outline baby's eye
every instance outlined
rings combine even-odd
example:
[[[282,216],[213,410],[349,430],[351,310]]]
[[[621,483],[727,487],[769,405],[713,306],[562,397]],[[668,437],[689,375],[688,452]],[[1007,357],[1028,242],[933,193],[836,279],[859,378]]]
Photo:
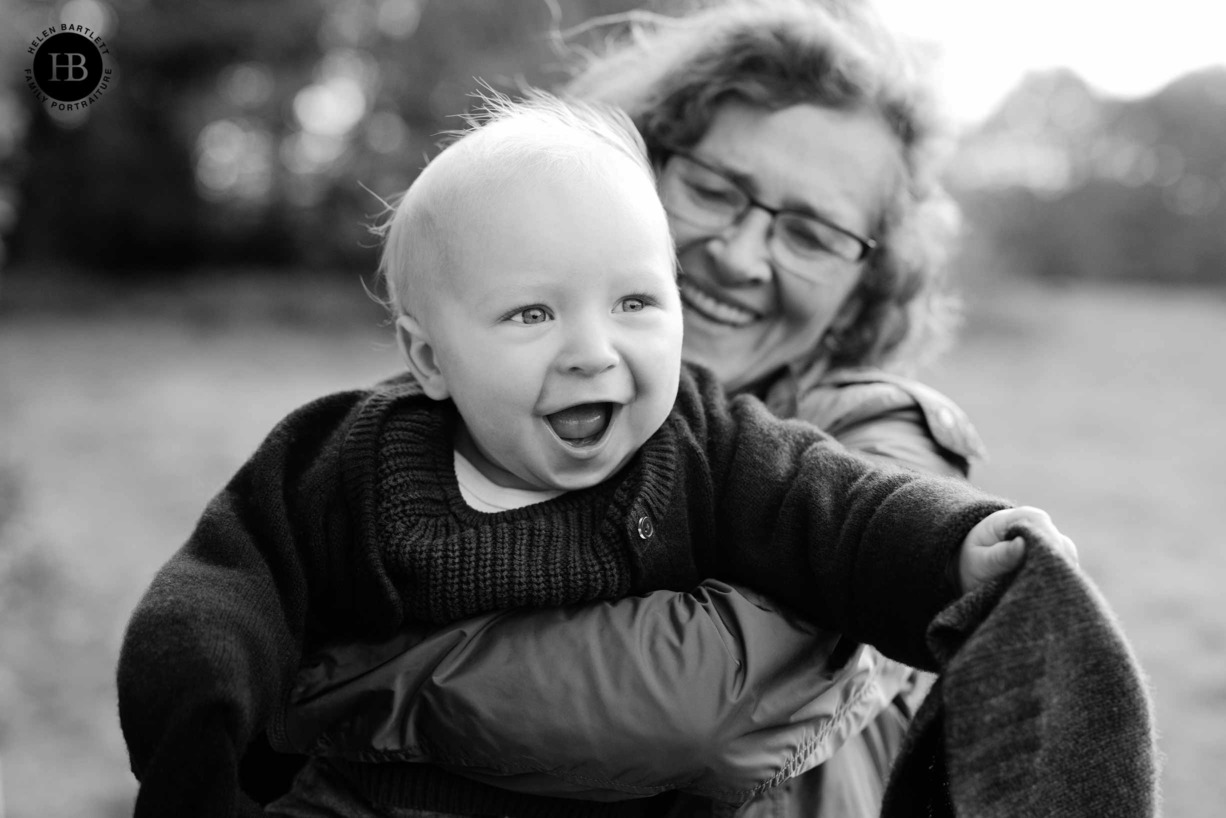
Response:
[[[532,306],[519,311],[508,316],[511,321],[531,325],[542,323],[551,319],[552,317],[546,308],[538,306]]]
[[[638,312],[643,310],[648,306],[648,302],[646,298],[639,296],[633,296],[624,298],[619,302],[617,311],[622,312]]]

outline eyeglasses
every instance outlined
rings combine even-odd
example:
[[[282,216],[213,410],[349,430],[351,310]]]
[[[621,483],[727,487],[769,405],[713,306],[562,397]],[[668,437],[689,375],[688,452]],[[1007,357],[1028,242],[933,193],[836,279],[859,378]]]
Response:
[[[739,183],[722,172],[687,154],[672,153],[660,177],[660,195],[667,213],[696,227],[721,233],[741,220],[749,210],[756,207],[772,215],[772,220],[767,242],[772,259],[779,267],[801,277],[813,279],[822,278],[822,268],[834,258],[853,263],[864,262],[878,246],[875,240],[862,237],[819,216],[767,206],[748,193]]]

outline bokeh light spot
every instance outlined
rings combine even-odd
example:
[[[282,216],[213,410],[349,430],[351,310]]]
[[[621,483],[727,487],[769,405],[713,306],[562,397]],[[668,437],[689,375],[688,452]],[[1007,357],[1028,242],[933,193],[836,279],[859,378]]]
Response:
[[[232,65],[223,72],[220,82],[222,93],[228,101],[238,106],[249,108],[261,105],[271,97],[274,87],[273,76],[266,66],[260,63],[249,62]]]
[[[264,129],[228,119],[213,121],[202,129],[197,139],[196,181],[201,194],[210,200],[237,199],[252,203],[266,200],[272,189],[272,138]]]
[[[60,21],[67,24],[82,25],[92,30],[95,37],[106,38],[114,29],[116,15],[114,9],[108,4],[99,0],[68,0],[62,7],[60,11]]]
[[[1152,178],[1154,184],[1165,187],[1175,184],[1183,176],[1185,168],[1185,161],[1181,152],[1174,146],[1167,144],[1159,144],[1154,147],[1155,168]]]
[[[1179,215],[1191,217],[1203,216],[1215,209],[1222,197],[1222,191],[1214,180],[1198,175],[1186,174],[1164,192],[1164,203],[1174,212]]]
[[[298,92],[293,101],[294,114],[303,129],[314,134],[336,137],[345,135],[361,120],[366,111],[366,97],[357,80],[347,77],[337,77],[323,82],[310,85]]]
[[[338,136],[303,131],[287,137],[282,143],[280,152],[283,164],[296,175],[313,175],[321,173],[334,165],[346,151],[346,141]]]
[[[408,140],[409,128],[397,114],[389,111],[380,111],[371,116],[367,123],[366,130],[366,140],[369,147],[379,153],[388,154],[395,153],[403,149]]]
[[[405,39],[411,36],[417,29],[421,15],[421,4],[415,0],[382,0],[377,10],[376,24],[381,33],[392,39]]]

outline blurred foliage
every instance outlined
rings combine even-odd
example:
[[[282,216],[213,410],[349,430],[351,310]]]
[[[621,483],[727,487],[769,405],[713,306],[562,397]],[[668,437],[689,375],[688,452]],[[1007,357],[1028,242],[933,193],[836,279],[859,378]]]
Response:
[[[0,89],[0,114],[8,113],[9,126],[0,130],[0,218],[11,262],[27,267],[66,263],[124,277],[230,264],[322,268],[374,266],[365,228],[381,209],[380,201],[404,189],[436,148],[439,133],[456,127],[480,81],[508,91],[523,83],[548,84],[561,75],[561,58],[551,47],[549,32],[643,4],[631,0],[399,0],[192,0],[70,0],[67,4],[2,0],[8,25],[0,61],[10,85]],[[48,24],[83,21],[102,34],[115,57],[117,81],[82,117],[52,117],[21,84],[30,38]]]
[[[983,253],[974,263],[991,264],[1050,280],[1093,279],[1226,284],[1226,66],[1185,75],[1150,97],[1125,101],[1104,98],[1066,69],[1032,75],[1015,90],[988,121],[965,139],[953,168],[952,182]]]
[[[0,41],[0,67],[8,84],[0,86],[0,260],[31,269],[72,266],[128,278],[226,266],[372,270],[375,256],[366,227],[435,152],[440,133],[456,127],[480,79],[501,90],[559,81],[565,57],[549,36],[593,17],[639,7],[668,8],[667,0],[66,0],[0,0],[7,30]],[[1147,100],[1105,100],[1068,71],[1039,74],[1026,81],[983,126],[965,138],[951,172],[952,186],[968,212],[975,251],[962,262],[1052,279],[1115,278],[1221,282],[1226,279],[1226,68],[1185,77]],[[22,85],[30,38],[46,25],[82,21],[101,32],[114,55],[118,79],[85,115],[52,117]]]

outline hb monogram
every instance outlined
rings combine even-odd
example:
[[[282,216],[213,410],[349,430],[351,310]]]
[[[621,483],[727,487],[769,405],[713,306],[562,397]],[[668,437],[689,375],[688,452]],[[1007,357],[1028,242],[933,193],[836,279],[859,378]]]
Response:
[[[88,72],[85,66],[86,58],[84,54],[72,52],[68,53],[54,52],[48,55],[51,59],[51,74],[48,81],[81,81],[87,78]],[[60,69],[66,69],[67,77],[60,77]]]

